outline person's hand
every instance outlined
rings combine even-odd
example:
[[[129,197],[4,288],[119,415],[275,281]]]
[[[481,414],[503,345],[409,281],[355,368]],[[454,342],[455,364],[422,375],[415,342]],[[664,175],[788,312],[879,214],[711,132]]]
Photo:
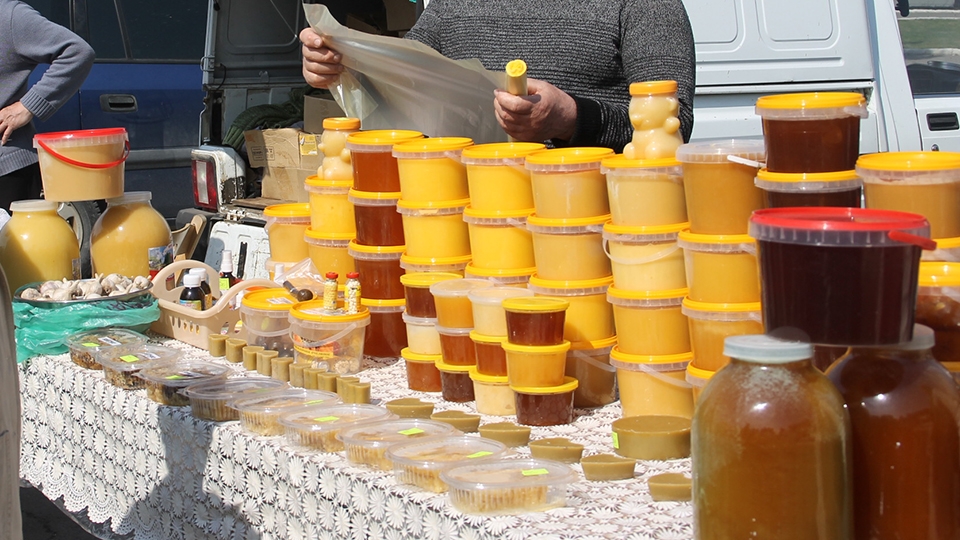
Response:
[[[6,144],[15,130],[29,123],[33,118],[33,114],[24,106],[19,101],[0,110],[0,145]]]
[[[309,85],[315,88],[327,88],[338,80],[340,72],[344,69],[341,63],[341,55],[335,51],[325,46],[322,37],[311,28],[308,27],[301,31],[299,37],[302,43],[302,62],[304,79]]]
[[[515,96],[503,90],[495,90],[494,105],[498,122],[508,135],[519,141],[540,142],[551,139],[569,140],[574,134],[577,110],[576,103],[572,97],[550,83],[535,79],[527,79],[528,96]]]

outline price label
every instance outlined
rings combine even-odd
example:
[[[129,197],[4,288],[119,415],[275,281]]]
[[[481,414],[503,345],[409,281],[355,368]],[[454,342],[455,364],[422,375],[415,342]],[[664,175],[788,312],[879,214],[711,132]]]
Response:
[[[470,459],[473,459],[487,456],[492,455],[492,452],[488,451],[479,451],[477,452],[467,456],[466,457]]]
[[[317,422],[322,423],[335,421],[339,419],[339,417],[333,416],[327,416],[325,417],[320,417],[313,419]]]
[[[102,337],[97,340],[104,344],[112,346],[118,346],[122,344],[118,341],[109,337]]]
[[[165,379],[170,380],[179,380],[187,378],[183,375],[177,374],[173,375],[172,375],[165,377]]]
[[[615,449],[619,449],[620,447],[619,442],[619,438],[618,433],[612,431],[612,435],[613,445]]]
[[[317,400],[312,400],[304,403],[305,405],[309,405],[322,403],[326,401],[325,399],[315,399]]]
[[[537,476],[549,474],[548,470],[544,468],[540,468],[538,469],[531,469],[521,470],[521,474],[524,476]]]
[[[409,436],[424,433],[424,430],[419,428],[410,428],[410,429],[399,431],[398,433],[402,435]]]
[[[98,343],[86,342],[82,344],[84,345],[82,346],[89,347],[93,348],[101,346]]]
[[[135,355],[124,355],[119,358],[125,362],[132,363],[133,363],[137,362],[141,360],[141,358]]]

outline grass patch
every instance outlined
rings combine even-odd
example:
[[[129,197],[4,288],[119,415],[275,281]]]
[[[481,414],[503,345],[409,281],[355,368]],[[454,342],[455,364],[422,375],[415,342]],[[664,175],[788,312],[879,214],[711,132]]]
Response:
[[[900,31],[904,49],[956,48],[960,48],[960,20],[949,19],[923,20],[913,20],[906,18],[898,21]]]

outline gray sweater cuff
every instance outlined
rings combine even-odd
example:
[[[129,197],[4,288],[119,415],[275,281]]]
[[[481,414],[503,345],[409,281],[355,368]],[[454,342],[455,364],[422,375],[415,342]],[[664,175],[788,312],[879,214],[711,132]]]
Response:
[[[55,113],[55,107],[32,88],[19,100],[38,120],[47,120]]]
[[[577,107],[577,113],[576,124],[573,136],[567,141],[554,140],[554,145],[558,147],[571,146],[585,146],[583,145],[595,146],[602,130],[602,110],[600,104],[594,99],[572,95]]]

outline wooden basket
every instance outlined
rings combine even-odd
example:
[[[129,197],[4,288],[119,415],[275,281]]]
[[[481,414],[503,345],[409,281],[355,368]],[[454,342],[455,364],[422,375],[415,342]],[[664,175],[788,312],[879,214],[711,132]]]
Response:
[[[213,296],[217,300],[213,307],[202,311],[193,310],[179,304],[182,285],[169,290],[166,285],[168,278],[174,280],[181,272],[194,268],[202,268],[206,270],[209,284],[218,284],[219,272],[204,263],[192,260],[184,260],[173,263],[162,269],[153,279],[152,293],[158,298],[161,315],[159,319],[150,326],[151,330],[159,334],[173,338],[208,351],[208,339],[211,334],[226,334],[232,337],[241,337],[245,334],[238,329],[240,318],[239,302],[231,308],[231,302],[240,292],[253,287],[277,288],[277,283],[264,279],[252,279],[243,281],[233,286],[220,297],[218,287],[212,287]]]

